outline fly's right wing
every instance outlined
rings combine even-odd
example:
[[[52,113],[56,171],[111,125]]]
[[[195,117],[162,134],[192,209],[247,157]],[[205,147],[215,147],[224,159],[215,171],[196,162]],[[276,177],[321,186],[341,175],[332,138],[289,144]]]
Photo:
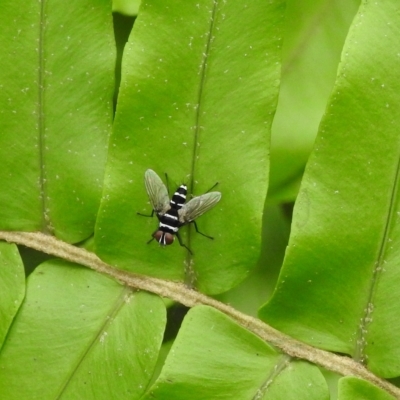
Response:
[[[210,192],[199,196],[195,197],[185,204],[183,206],[178,212],[179,220],[182,224],[186,224],[191,222],[212,208],[220,201],[221,197],[221,192]]]
[[[149,197],[150,202],[154,210],[157,214],[162,215],[170,208],[170,201],[167,189],[159,176],[152,170],[148,169],[145,173],[145,184],[147,193]]]

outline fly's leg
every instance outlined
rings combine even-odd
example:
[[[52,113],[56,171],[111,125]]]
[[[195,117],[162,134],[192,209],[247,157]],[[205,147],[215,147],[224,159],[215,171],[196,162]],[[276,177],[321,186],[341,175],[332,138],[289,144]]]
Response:
[[[204,194],[211,192],[213,189],[219,185],[219,182],[216,182],[213,186],[208,189]],[[192,194],[190,194],[190,196],[191,198],[196,197]],[[208,235],[203,235],[206,236]],[[199,231],[198,233],[200,233]]]
[[[210,238],[208,239],[214,240],[214,238],[199,231],[197,225],[196,221],[195,220],[191,222],[194,224],[194,225],[196,232],[200,234],[205,237]]]
[[[151,217],[151,219],[154,215],[154,209],[150,215],[148,215],[137,212],[137,215],[145,217]],[[147,243],[147,244],[151,243],[154,239],[154,237],[152,237]]]
[[[208,189],[205,193],[207,193],[211,191],[217,186],[218,186],[219,182],[216,182],[212,187]]]
[[[153,217],[154,215],[154,210],[151,211],[153,212],[149,215],[144,214],[137,212],[137,216],[138,215],[145,217]]]
[[[169,188],[169,182],[167,173],[165,171],[166,184],[167,190],[169,197],[170,198],[171,198]]]
[[[185,247],[192,256],[193,254],[193,253],[188,246],[187,246],[183,243],[179,233],[178,231],[176,234],[176,236],[178,239],[180,246]]]

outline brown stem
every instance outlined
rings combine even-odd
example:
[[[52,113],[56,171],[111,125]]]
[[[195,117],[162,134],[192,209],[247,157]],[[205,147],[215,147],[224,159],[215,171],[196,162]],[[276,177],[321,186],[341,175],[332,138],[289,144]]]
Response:
[[[182,283],[173,282],[131,273],[116,269],[100,260],[95,254],[61,241],[53,237],[42,233],[12,232],[0,231],[0,239],[13,243],[20,244],[57,257],[85,266],[114,278],[131,287],[147,291],[171,299],[188,307],[193,307],[201,304],[210,306],[228,315],[235,321],[267,342],[276,347],[289,356],[307,360],[326,369],[340,374],[344,376],[354,376],[370,382],[378,386],[396,398],[400,400],[400,389],[385,380],[378,377],[369,371],[361,364],[348,357],[338,355],[322,350],[313,347],[296,340],[278,331],[260,320],[242,313],[227,305],[187,287]]]

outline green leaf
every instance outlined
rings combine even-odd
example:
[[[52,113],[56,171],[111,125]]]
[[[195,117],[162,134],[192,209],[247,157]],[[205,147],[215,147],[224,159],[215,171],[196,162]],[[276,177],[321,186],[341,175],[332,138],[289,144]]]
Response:
[[[139,7],[141,2],[140,0],[113,0],[113,12],[119,12],[123,14],[128,15],[134,16],[138,14]]]
[[[339,380],[338,400],[392,400],[395,398],[390,395],[381,389],[377,387],[366,381],[353,377],[345,377]]]
[[[242,280],[254,265],[259,253],[261,220],[267,185],[269,134],[272,117],[275,109],[279,74],[280,31],[283,8],[280,0],[268,2],[257,0],[249,7],[241,2],[188,1],[168,4],[161,0],[142,3],[140,13],[125,51],[119,100],[108,160],[104,195],[96,230],[97,253],[105,260],[121,268],[167,279],[182,280],[204,292],[215,293],[227,290]],[[137,212],[150,214],[151,210],[143,182],[144,173],[150,167],[162,178],[167,171],[172,192],[182,181],[189,185],[189,194],[200,195],[219,181],[217,190],[222,192],[222,200],[215,208],[198,220],[199,231],[214,237],[212,241],[196,233],[191,225],[180,230],[184,242],[194,251],[194,258],[177,243],[167,249],[160,249],[157,243],[146,244],[157,226],[157,220],[138,216]]]
[[[227,292],[217,296],[217,299],[230,306],[247,314],[256,317],[259,306],[264,303],[271,297],[278,278],[290,232],[290,221],[284,213],[281,207],[275,206],[265,207],[263,215],[263,230],[262,235],[264,244],[260,258],[254,271],[238,286]]]
[[[20,8],[14,1],[7,0],[0,3],[0,37],[3,55],[0,62],[0,157],[2,164],[0,171],[0,229],[51,232],[60,238],[70,242],[82,241],[92,233],[102,187],[107,143],[112,117],[113,69],[115,61],[112,31],[111,3],[101,0],[75,0],[66,2],[46,1],[24,3]]]
[[[397,49],[400,19],[398,1],[363,2],[346,41],[336,83],[312,155],[309,160],[299,196],[296,203],[291,236],[279,282],[272,299],[260,312],[261,317],[277,328],[303,341],[325,349],[349,354],[357,360],[365,362],[372,371],[381,376],[392,377],[399,375],[400,339],[400,321],[398,317],[400,277],[400,258],[398,250],[400,242],[399,213],[399,135],[400,115],[398,111],[400,103],[400,53]]]
[[[0,348],[11,324],[23,300],[25,293],[25,280],[24,267],[16,246],[12,244],[4,243],[0,242],[0,327]]]
[[[149,400],[154,398],[161,399],[187,399],[190,392],[190,400],[205,399],[293,399],[328,399],[328,393],[326,383],[320,371],[315,367],[303,362],[292,361],[276,352],[259,338],[236,324],[225,315],[208,306],[199,306],[190,310],[185,319],[167,358],[160,376],[144,398]]]
[[[290,363],[271,383],[262,399],[265,400],[313,400],[326,400],[330,399],[327,383],[320,370],[315,366],[306,362],[297,360],[296,361],[292,360]]]
[[[26,298],[12,326],[0,355],[0,391],[6,400],[19,399],[80,398],[89,399],[122,398],[139,399],[152,375],[162,340],[165,321],[165,308],[161,299],[151,294],[135,292],[102,275],[85,268],[62,261],[49,261],[38,267],[28,280]]]
[[[321,118],[325,110],[326,104],[334,83],[341,52],[347,31],[360,3],[360,0],[338,0],[334,1],[316,0],[288,0],[286,9],[284,30],[282,70],[282,79],[276,115],[272,126],[271,147],[271,163],[270,184],[268,190],[268,201],[272,203],[294,201],[297,195],[305,166],[313,145]]]

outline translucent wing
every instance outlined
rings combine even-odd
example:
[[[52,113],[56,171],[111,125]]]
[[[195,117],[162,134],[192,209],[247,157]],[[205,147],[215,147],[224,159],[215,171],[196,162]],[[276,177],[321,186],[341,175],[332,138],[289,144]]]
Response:
[[[210,192],[197,197],[195,197],[185,204],[183,206],[178,212],[179,217],[179,221],[184,224],[189,223],[197,218],[209,210],[217,204],[221,198],[221,192]]]
[[[154,211],[158,214],[163,215],[170,207],[169,203],[170,201],[167,189],[166,187],[158,175],[152,170],[148,169],[145,173],[145,182],[146,190],[148,194],[150,201]]]

